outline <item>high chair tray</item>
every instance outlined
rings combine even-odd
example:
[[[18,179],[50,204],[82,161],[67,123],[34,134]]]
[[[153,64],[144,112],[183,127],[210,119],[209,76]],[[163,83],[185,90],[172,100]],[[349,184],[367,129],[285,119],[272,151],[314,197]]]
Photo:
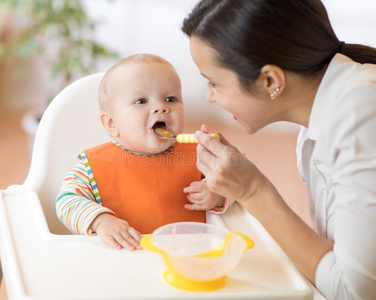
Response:
[[[0,191],[0,255],[9,298],[17,300],[92,299],[228,299],[312,299],[313,295],[310,285],[301,275],[288,258],[260,224],[237,203],[228,212],[220,216],[208,214],[208,222],[246,234],[255,241],[255,247],[245,253],[239,264],[227,277],[226,285],[220,290],[204,293],[183,291],[170,286],[163,280],[164,262],[159,254],[143,250],[136,251],[116,250],[108,246],[97,237],[66,235],[56,235],[49,231],[38,196],[34,193],[22,189]]]

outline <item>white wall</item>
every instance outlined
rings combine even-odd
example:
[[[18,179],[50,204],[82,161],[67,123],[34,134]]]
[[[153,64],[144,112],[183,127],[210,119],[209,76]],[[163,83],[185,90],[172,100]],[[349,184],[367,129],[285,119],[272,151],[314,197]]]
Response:
[[[327,9],[333,27],[339,39],[349,43],[358,43],[376,47],[376,0],[322,0]]]

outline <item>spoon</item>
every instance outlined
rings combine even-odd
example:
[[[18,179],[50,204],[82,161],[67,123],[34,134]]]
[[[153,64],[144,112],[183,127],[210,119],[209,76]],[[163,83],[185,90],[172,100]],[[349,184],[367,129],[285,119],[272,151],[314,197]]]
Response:
[[[180,143],[198,143],[198,142],[194,134],[179,134],[177,135],[173,132],[169,130],[162,128],[155,128],[155,130],[154,130],[157,135],[163,139],[175,139]],[[209,134],[216,140],[220,140],[219,134],[214,133]]]

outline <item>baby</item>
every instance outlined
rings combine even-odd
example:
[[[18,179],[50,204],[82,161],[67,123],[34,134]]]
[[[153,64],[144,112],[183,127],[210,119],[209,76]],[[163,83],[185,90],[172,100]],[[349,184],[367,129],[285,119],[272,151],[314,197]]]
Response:
[[[196,145],[176,143],[175,139],[163,139],[155,133],[155,128],[164,128],[180,134],[185,129],[185,112],[182,99],[180,78],[172,65],[167,61],[159,56],[147,54],[138,54],[126,58],[118,62],[104,75],[99,88],[99,101],[101,113],[101,122],[113,141],[86,150],[79,155],[79,162],[67,175],[63,182],[61,190],[56,200],[57,215],[64,225],[75,234],[96,234],[107,243],[117,249],[125,248],[130,250],[139,249],[140,235],[148,233],[165,224],[187,221],[205,222],[205,209],[218,214],[226,211],[231,202],[209,190],[200,172],[196,167]]]

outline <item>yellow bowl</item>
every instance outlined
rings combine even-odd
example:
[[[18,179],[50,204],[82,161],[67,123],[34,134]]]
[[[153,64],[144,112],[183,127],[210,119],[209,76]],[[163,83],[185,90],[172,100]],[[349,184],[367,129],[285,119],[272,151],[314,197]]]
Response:
[[[253,247],[254,243],[250,238],[237,232],[227,230],[210,224],[191,222],[181,222],[165,225],[155,230],[153,234],[144,236],[141,240],[141,246],[145,249],[152,251],[162,253],[167,269],[164,275],[165,281],[178,288],[191,291],[211,291],[224,287],[226,276],[239,262],[244,251]]]

